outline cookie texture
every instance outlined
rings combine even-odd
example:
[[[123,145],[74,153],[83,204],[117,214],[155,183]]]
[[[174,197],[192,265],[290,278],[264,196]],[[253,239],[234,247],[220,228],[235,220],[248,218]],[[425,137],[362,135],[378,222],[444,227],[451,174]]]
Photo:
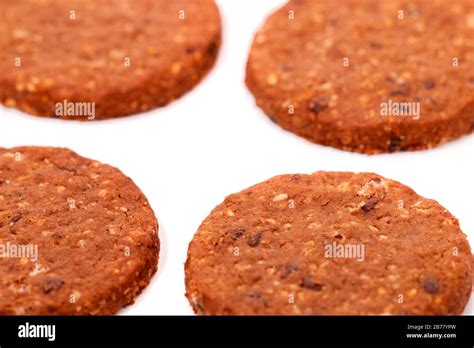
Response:
[[[474,3],[470,1],[418,0],[368,1],[350,0],[340,1],[302,0],[291,1],[271,15],[256,35],[248,58],[246,82],[257,103],[272,120],[282,127],[313,142],[346,150],[370,154],[425,149],[433,147],[473,132],[474,121]]]
[[[83,120],[112,118],[138,113],[162,106],[179,97],[198,83],[215,62],[221,40],[221,27],[219,11],[213,0],[188,1],[148,0],[135,1],[77,0],[65,1],[43,0],[1,0],[0,23],[0,95],[3,104],[34,115]],[[80,103],[94,103],[95,113],[94,117],[81,110],[87,106]]]
[[[79,156],[68,149],[32,147],[19,147],[10,149],[0,149],[0,315],[109,315],[134,302],[134,299],[149,282],[157,269],[159,249],[158,228],[156,218],[145,197],[133,182],[117,169]]]
[[[461,313],[471,293],[471,249],[456,219],[435,201],[421,197],[404,185],[371,173],[317,172],[311,175],[286,175],[278,176],[228,197],[214,209],[201,225],[190,244],[185,268],[187,297],[196,313],[206,315],[442,315]]]

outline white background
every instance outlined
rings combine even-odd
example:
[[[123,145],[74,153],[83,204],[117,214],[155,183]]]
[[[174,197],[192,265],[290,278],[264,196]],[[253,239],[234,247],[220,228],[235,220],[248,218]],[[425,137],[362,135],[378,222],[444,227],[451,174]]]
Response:
[[[193,314],[184,295],[184,266],[188,243],[204,218],[228,195],[278,174],[291,173],[309,173],[319,170],[374,172],[406,184],[423,196],[437,200],[459,219],[464,232],[469,235],[470,242],[474,247],[474,225],[472,200],[474,196],[472,163],[474,146],[473,136],[468,136],[435,149],[417,152],[369,156],[346,152],[310,143],[276,126],[256,107],[253,99],[244,84],[244,73],[248,50],[254,34],[269,13],[285,1],[242,1],[224,0],[219,2],[224,27],[223,44],[216,66],[202,83],[193,91],[169,106],[139,115],[110,121],[78,122],[33,117],[12,109],[0,109],[0,147],[31,145],[68,147],[82,155],[118,167],[135,181],[148,198],[159,220],[162,247],[158,273],[136,303],[120,312],[124,314],[176,314]],[[464,313],[474,313],[473,299]]]

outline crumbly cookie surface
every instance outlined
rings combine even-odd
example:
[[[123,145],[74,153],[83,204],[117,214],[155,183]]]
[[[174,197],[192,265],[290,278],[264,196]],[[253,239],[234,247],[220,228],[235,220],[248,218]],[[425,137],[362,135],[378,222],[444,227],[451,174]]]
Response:
[[[376,315],[383,314],[404,315],[444,315],[461,313],[471,293],[471,251],[465,236],[460,229],[457,219],[435,201],[421,197],[411,189],[397,182],[369,173],[317,172],[311,175],[288,175],[278,176],[227,197],[224,202],[215,208],[202,224],[190,244],[185,268],[187,296],[196,313],[210,315]]]
[[[213,0],[188,1],[148,0],[93,1],[85,0],[57,1],[2,0],[0,16],[0,89],[1,101],[5,106],[14,107],[31,114],[82,120],[112,118],[146,111],[166,104],[180,96],[197,84],[214,63],[220,44],[221,27],[219,12]],[[65,101],[69,103],[94,103],[95,113],[94,118],[78,109],[59,106]]]
[[[472,132],[474,123],[474,4],[470,1],[419,0],[415,1],[398,0],[394,1],[358,0],[336,1],[302,0],[290,2],[271,15],[256,35],[248,58],[246,83],[255,97],[257,103],[270,118],[283,128],[317,143],[346,150],[370,154],[430,148]]]
[[[0,148],[0,315],[104,315],[113,314],[126,305],[133,303],[134,299],[149,282],[157,269],[159,246],[157,220],[144,195],[131,180],[115,168],[81,157],[67,149],[31,147],[21,147],[9,149]]]

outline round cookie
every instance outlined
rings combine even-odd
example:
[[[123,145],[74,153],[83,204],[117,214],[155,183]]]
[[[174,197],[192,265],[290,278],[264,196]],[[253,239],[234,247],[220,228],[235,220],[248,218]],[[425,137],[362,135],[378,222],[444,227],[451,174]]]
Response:
[[[406,186],[372,173],[318,172],[311,175],[288,175],[278,176],[228,197],[205,219],[190,244],[185,268],[187,297],[196,313],[211,315],[377,315],[381,314],[436,315],[457,314],[461,313],[471,293],[471,251],[465,236],[460,229],[457,219],[435,201],[423,198]]]
[[[33,147],[20,147],[9,149],[0,148],[0,315],[109,315],[134,302],[134,298],[146,287],[157,268],[159,250],[158,227],[155,216],[145,196],[132,181],[117,169],[79,156],[68,149]]]
[[[65,1],[43,0],[16,0],[3,2],[0,17],[0,94],[3,104],[34,115],[83,120],[112,118],[146,111],[169,103],[194,87],[214,64],[221,41],[221,27],[219,11],[213,0],[188,1],[148,0],[135,1],[121,0],[117,2],[78,0]]]
[[[282,127],[313,142],[346,150],[370,154],[430,148],[473,132],[474,122],[474,2],[467,0],[454,1],[434,0],[405,1],[351,0],[341,1],[301,0],[290,2],[271,15],[256,35],[248,58],[246,82],[257,103],[272,120]]]

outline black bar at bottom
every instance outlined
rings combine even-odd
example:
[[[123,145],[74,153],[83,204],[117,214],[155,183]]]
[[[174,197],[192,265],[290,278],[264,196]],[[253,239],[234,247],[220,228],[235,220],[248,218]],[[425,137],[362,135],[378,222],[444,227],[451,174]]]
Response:
[[[293,346],[297,344],[353,345],[362,344],[387,344],[397,346],[405,345],[424,346],[447,345],[451,347],[474,347],[474,316],[438,317],[292,317],[233,317],[123,316],[110,317],[0,317],[0,348],[7,348],[17,346],[49,346],[71,344],[129,344],[135,346],[150,344],[238,344],[287,344]]]

